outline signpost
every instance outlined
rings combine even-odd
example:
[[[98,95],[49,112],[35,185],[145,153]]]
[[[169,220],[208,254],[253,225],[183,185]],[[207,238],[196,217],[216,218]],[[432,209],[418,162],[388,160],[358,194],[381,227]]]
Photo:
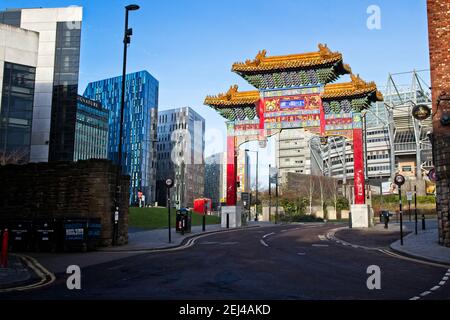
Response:
[[[418,232],[418,224],[417,207],[417,187],[415,184],[414,189],[414,202],[415,218],[415,233],[417,236]]]
[[[405,182],[405,178],[403,175],[397,174],[394,179],[394,183],[398,186],[399,194],[399,205],[400,225],[400,233],[401,245],[403,245],[403,221],[402,206],[401,187]]]
[[[174,184],[174,180],[170,178],[167,178],[165,182],[167,190],[167,199],[168,217],[168,227],[169,243],[171,243],[171,227],[170,208],[171,204],[170,195],[170,190],[173,186]]]
[[[411,221],[411,202],[413,199],[413,193],[412,191],[408,191],[406,194],[408,203],[408,207],[409,221]]]

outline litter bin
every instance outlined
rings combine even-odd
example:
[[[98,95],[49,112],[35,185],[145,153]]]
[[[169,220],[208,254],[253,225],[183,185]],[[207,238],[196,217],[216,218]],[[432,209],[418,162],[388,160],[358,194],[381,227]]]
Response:
[[[87,231],[87,246],[88,250],[94,250],[99,246],[101,239],[101,219],[99,218],[92,218],[88,220]]]
[[[34,233],[34,247],[37,252],[44,251],[55,252],[57,249],[57,232],[58,228],[56,219],[39,219],[34,221],[33,227]]]
[[[87,227],[88,223],[88,219],[64,219],[62,227],[62,235],[63,251],[87,251],[88,229]]]
[[[30,251],[32,242],[32,235],[33,225],[32,221],[26,220],[20,221],[14,221],[10,222],[8,227],[10,236],[9,240],[11,251]]]
[[[176,232],[178,232],[182,234],[191,232],[191,220],[192,218],[190,210],[189,210],[185,208],[176,211]]]

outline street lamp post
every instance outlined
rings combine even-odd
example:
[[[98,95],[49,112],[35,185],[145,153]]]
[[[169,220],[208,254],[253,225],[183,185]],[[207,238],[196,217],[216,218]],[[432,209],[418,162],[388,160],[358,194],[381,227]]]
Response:
[[[118,224],[121,201],[121,191],[120,178],[122,174],[122,151],[123,129],[124,108],[125,96],[125,85],[126,71],[127,51],[127,47],[131,41],[132,29],[128,27],[128,19],[129,11],[134,11],[140,8],[138,5],[133,4],[125,6],[125,18],[124,41],[123,39],[124,47],[123,62],[122,83],[122,87],[120,109],[119,136],[117,165],[118,167],[116,181],[116,201],[114,218],[113,235],[113,245],[117,245],[118,239]]]
[[[250,151],[249,149],[245,149],[246,152],[252,152],[256,153],[256,196],[255,217],[255,221],[258,221],[258,184],[258,177],[259,159],[259,152],[257,151]]]

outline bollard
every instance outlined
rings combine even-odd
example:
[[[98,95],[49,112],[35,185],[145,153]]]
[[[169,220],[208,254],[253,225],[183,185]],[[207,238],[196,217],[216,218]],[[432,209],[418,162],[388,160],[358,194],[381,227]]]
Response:
[[[8,246],[9,234],[8,229],[5,229],[2,238],[2,243],[1,252],[0,263],[2,267],[6,268],[8,264]]]
[[[229,226],[229,215],[227,212],[226,221],[226,227],[228,230]]]

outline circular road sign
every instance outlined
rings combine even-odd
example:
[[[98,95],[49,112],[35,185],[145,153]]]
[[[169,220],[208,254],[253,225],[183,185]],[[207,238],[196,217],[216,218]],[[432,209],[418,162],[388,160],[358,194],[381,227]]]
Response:
[[[170,178],[169,178],[167,179],[166,179],[165,183],[167,188],[169,188],[173,187],[174,183],[174,180]]]
[[[429,179],[432,181],[436,181],[436,170],[433,168],[429,170],[428,174],[427,174]]]
[[[397,174],[394,179],[395,184],[400,187],[401,186],[405,183],[405,177],[403,175],[399,174]]]
[[[422,121],[428,118],[431,114],[431,110],[428,106],[424,105],[415,105],[412,110],[412,114],[414,118],[420,121]]]

